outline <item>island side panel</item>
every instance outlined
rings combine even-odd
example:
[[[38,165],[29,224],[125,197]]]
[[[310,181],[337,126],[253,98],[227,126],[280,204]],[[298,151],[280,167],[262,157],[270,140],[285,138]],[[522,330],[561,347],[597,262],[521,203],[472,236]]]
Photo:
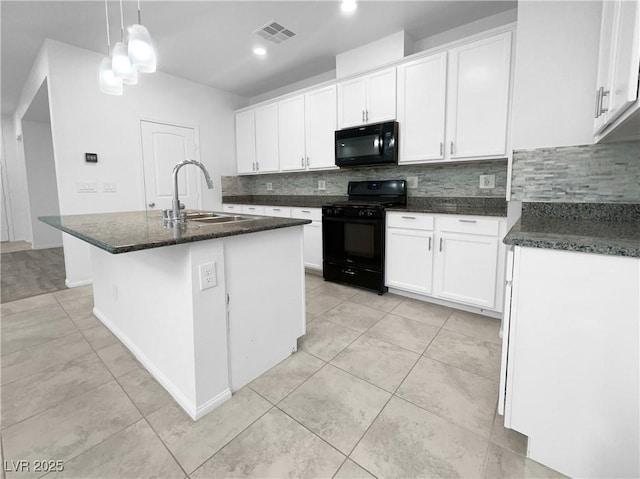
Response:
[[[305,334],[306,329],[305,314],[305,287],[303,255],[303,226],[298,226],[225,238],[225,274],[229,299],[229,348],[231,389],[235,391],[292,354],[297,348],[297,338]]]
[[[230,397],[228,379],[224,279],[220,278],[219,287],[199,292],[199,282],[194,283],[194,262],[204,257],[214,261],[224,270],[223,240],[211,240],[198,243],[197,251],[193,253],[194,244],[183,244],[114,255],[94,247],[91,248],[94,283],[95,314],[122,341],[194,420]],[[195,338],[198,333],[200,342],[208,342],[210,349],[222,358],[221,364],[209,364],[210,373],[197,375],[195,363],[213,357],[197,347]],[[213,326],[202,329],[203,322],[209,322]],[[210,397],[205,397],[200,391],[207,391]]]

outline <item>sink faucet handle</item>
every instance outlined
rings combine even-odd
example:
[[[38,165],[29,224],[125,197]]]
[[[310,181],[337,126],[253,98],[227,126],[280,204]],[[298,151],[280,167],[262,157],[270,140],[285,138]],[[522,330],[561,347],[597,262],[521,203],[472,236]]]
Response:
[[[186,208],[185,204],[184,204],[180,202],[180,210],[184,210]]]

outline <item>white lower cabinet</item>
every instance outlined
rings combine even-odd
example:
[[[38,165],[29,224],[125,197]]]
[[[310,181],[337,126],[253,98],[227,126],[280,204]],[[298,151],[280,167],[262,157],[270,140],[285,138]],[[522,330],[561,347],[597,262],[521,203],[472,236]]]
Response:
[[[322,241],[322,212],[321,208],[295,208],[275,206],[251,205],[223,204],[223,211],[228,213],[257,215],[303,219],[308,219],[313,222],[303,226],[304,246],[304,263],[305,267],[318,270],[322,270],[322,260],[323,256]]]
[[[323,256],[322,241],[322,212],[321,208],[291,208],[291,217],[295,218],[312,220],[312,223],[304,225],[304,261],[305,267],[318,270],[322,270],[322,260]]]
[[[506,220],[501,218],[471,217],[456,215],[432,215],[413,213],[388,212],[387,216],[386,249],[386,285],[397,290],[429,296],[447,301],[463,304],[499,313],[502,308],[505,250],[501,242],[506,230]]]

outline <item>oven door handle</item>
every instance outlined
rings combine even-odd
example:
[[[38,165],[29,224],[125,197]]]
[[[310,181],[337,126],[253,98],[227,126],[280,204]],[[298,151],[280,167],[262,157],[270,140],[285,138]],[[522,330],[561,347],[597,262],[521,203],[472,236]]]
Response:
[[[380,224],[384,229],[384,223],[382,219],[378,219],[368,218],[370,219],[347,217],[349,218],[339,218],[322,216],[322,222],[348,223],[363,224],[368,224],[375,225]]]

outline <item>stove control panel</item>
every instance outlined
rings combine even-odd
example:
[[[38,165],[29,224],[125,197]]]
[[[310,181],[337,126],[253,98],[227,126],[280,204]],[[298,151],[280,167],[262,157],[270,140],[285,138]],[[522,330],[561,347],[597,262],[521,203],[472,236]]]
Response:
[[[322,206],[322,211],[323,217],[330,218],[348,218],[371,219],[377,219],[384,218],[384,208],[359,205],[349,205],[347,206],[337,205]]]

